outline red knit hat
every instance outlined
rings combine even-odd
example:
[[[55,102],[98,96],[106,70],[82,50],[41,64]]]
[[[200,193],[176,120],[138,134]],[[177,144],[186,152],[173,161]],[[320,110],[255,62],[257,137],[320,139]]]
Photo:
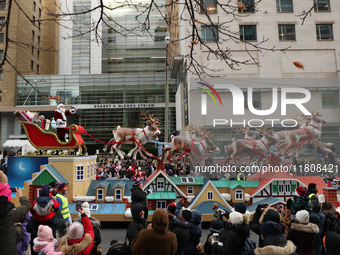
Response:
[[[308,189],[306,188],[308,187],[304,187],[300,186],[299,187],[295,189],[295,191],[296,195],[301,196],[305,196]]]
[[[67,184],[63,182],[60,182],[56,184],[57,190],[60,191],[64,189],[67,185]]]

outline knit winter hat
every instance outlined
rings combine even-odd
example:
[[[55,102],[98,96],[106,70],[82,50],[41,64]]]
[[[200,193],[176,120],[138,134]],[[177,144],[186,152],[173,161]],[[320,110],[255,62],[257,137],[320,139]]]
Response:
[[[309,221],[309,212],[306,210],[301,210],[297,212],[295,216],[299,223],[307,224]]]
[[[267,221],[262,224],[261,225],[260,230],[263,237],[264,238],[268,236],[269,235],[275,235],[282,234],[282,226],[276,222],[272,221]]]
[[[176,208],[176,203],[174,202],[170,204],[167,206],[167,211],[171,214],[175,214]]]
[[[240,203],[235,204],[235,211],[241,213],[241,214],[245,214],[245,213],[247,209],[247,207],[245,203],[244,202],[240,202]]]
[[[4,184],[0,183],[0,196],[3,196],[7,197],[7,202],[11,202],[11,192],[10,187],[8,183]]]
[[[73,222],[69,227],[67,233],[71,240],[72,239],[78,239],[82,237],[84,233],[84,228],[82,224],[78,222]]]
[[[49,197],[49,186],[45,185],[46,186],[42,186],[41,190],[39,192],[39,197]]]
[[[238,212],[233,212],[229,214],[229,218],[232,224],[242,224],[244,221],[242,214]]]
[[[135,179],[135,184],[134,182],[133,186],[137,186],[141,184],[142,182],[140,178],[139,177]]]
[[[211,221],[210,230],[212,232],[221,232],[224,228],[224,222],[223,220],[219,220],[215,219],[217,220],[213,220]]]
[[[331,203],[329,202],[325,202],[323,203],[322,204],[322,210],[329,210],[333,207]]]
[[[192,212],[188,209],[184,209],[183,211],[182,209],[182,216],[183,216],[185,220],[189,222],[191,220],[192,216]]]
[[[63,182],[60,182],[56,184],[56,187],[58,191],[60,191],[64,189],[67,185],[67,184]]]
[[[3,171],[0,171],[0,183],[4,184],[8,183],[8,179],[6,175],[5,175]]]
[[[308,189],[306,188],[308,187],[304,187],[300,186],[299,187],[295,189],[295,195],[300,196],[305,196],[306,193]]]
[[[52,241],[54,238],[52,233],[52,229],[48,226],[44,225],[39,225],[38,230],[37,237],[38,235],[38,240],[41,241]]]

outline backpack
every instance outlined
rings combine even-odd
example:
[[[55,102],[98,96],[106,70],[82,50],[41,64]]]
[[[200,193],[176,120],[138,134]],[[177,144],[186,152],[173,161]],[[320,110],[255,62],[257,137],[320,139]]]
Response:
[[[253,241],[248,237],[245,241],[245,242],[239,254],[240,255],[253,255],[255,254],[254,250],[256,247],[256,243]]]

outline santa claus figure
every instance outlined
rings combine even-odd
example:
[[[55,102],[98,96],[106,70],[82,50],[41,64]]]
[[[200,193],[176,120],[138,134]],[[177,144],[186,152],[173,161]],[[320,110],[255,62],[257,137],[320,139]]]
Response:
[[[54,114],[54,119],[56,122],[56,126],[58,138],[61,142],[64,142],[65,140],[65,135],[66,133],[65,128],[67,124],[67,116],[76,113],[76,109],[66,110],[63,104],[59,104],[57,107],[57,109]]]

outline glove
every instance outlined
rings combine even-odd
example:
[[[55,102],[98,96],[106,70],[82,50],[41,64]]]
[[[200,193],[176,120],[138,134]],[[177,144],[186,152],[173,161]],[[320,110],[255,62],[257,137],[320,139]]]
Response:
[[[293,200],[290,198],[289,198],[286,203],[286,207],[287,209],[291,209],[292,203],[293,205]]]
[[[256,209],[256,213],[262,215],[262,206],[263,205],[259,204]]]
[[[56,122],[57,125],[60,125],[65,123],[60,119],[59,118]]]
[[[150,189],[147,190],[148,194],[152,194],[152,190]]]

